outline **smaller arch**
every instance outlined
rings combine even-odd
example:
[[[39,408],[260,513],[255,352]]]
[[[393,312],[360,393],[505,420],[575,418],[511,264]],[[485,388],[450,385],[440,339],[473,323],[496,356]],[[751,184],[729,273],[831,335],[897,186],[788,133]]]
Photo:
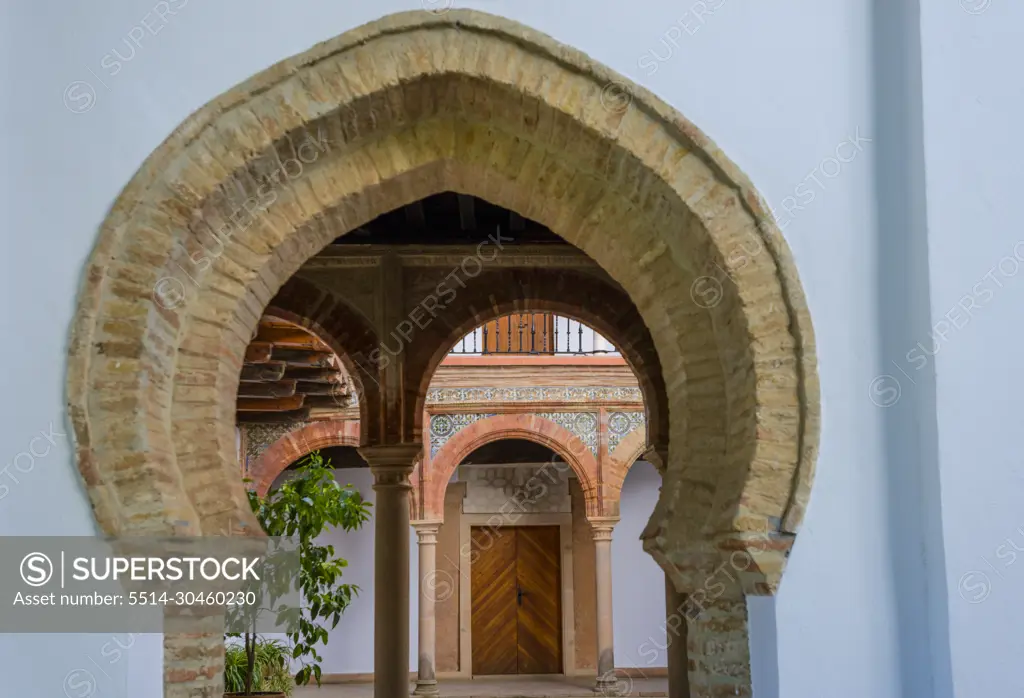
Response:
[[[605,500],[609,503],[610,515],[619,516],[618,509],[622,487],[630,469],[650,448],[647,440],[646,429],[642,427],[629,432],[619,443],[610,455],[607,470],[607,480],[605,484]]]
[[[298,325],[312,333],[336,354],[356,386],[360,418],[360,445],[373,445],[381,441],[383,428],[379,418],[380,398],[378,388],[379,376],[374,373],[373,364],[367,359],[378,345],[377,335],[364,316],[332,292],[304,279],[292,277],[282,287],[264,310],[264,314],[275,316]]]
[[[329,420],[310,424],[284,435],[268,447],[255,461],[249,471],[248,477],[253,481],[251,486],[261,497],[265,495],[274,481],[289,465],[310,452],[334,446],[360,446],[359,423],[352,420]]]
[[[475,450],[489,443],[505,439],[523,439],[546,446],[558,455],[572,468],[580,482],[585,501],[587,518],[603,515],[601,496],[596,484],[598,480],[598,464],[596,458],[577,436],[557,423],[534,414],[520,413],[498,415],[478,420],[457,433],[425,464],[422,509],[426,518],[443,521],[445,492],[452,474],[460,463]]]

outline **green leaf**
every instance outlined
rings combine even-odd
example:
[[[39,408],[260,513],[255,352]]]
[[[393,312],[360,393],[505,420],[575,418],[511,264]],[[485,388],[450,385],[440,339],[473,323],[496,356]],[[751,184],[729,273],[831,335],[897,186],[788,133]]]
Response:
[[[329,635],[326,620],[330,619],[330,629],[336,627],[345,610],[359,590],[357,586],[337,583],[349,562],[336,556],[334,545],[319,545],[314,542],[325,531],[338,528],[347,531],[356,530],[369,520],[371,506],[351,484],[342,486],[337,482],[329,459],[325,461],[317,450],[303,457],[296,469],[295,477],[271,490],[262,499],[252,490],[247,491],[250,507],[265,532],[271,536],[299,537],[300,568],[298,577],[280,580],[286,587],[298,590],[307,605],[301,608],[287,608],[272,599],[268,602],[278,613],[279,622],[297,625],[297,629],[287,633],[291,647],[282,646],[277,650],[261,641],[257,642],[257,659],[252,678],[253,690],[277,690],[289,693],[292,686],[285,659],[286,653],[304,665],[295,673],[295,683],[305,685],[313,675],[320,684],[322,658],[317,651],[317,646],[326,645]],[[248,667],[243,646],[230,643],[226,648],[226,657],[237,659],[240,651],[242,662],[225,660],[225,690],[241,685],[243,691]],[[279,665],[285,669],[286,685],[268,677],[275,676]]]

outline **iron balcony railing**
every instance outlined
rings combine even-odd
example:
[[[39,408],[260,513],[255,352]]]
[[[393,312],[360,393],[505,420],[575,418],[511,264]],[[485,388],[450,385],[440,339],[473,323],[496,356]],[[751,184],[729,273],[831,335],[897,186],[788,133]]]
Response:
[[[620,355],[614,346],[605,338],[587,325],[566,317],[545,313],[522,313],[504,316],[479,327],[462,338],[449,353],[456,355],[574,355],[578,356],[597,355]]]

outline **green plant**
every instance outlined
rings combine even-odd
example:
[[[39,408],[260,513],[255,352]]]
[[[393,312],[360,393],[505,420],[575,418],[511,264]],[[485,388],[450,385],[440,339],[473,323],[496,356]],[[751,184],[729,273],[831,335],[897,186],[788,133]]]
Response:
[[[305,686],[313,676],[320,686],[322,658],[317,651],[317,645],[328,643],[328,632],[337,626],[341,615],[359,590],[357,586],[339,582],[348,561],[335,556],[334,546],[317,544],[316,538],[329,528],[339,527],[346,531],[355,530],[369,519],[369,503],[364,501],[360,493],[349,485],[343,487],[337,483],[329,459],[325,462],[318,450],[301,459],[292,477],[262,497],[250,490],[249,499],[253,512],[267,535],[298,539],[300,562],[298,585],[302,600],[297,619],[297,629],[287,634],[291,644],[291,657],[302,665],[295,675],[295,683]],[[255,677],[256,634],[244,634],[248,676]],[[254,681],[244,682],[246,694],[251,693]]]
[[[247,692],[280,692],[290,697],[295,685],[288,666],[289,649],[282,641],[253,638],[253,667],[251,675],[251,685]],[[225,661],[225,692],[245,693],[248,662],[247,647],[233,642],[226,646]]]

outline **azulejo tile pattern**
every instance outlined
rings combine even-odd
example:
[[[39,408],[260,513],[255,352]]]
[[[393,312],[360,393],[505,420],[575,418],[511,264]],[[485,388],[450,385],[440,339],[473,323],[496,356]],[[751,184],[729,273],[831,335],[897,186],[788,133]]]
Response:
[[[303,428],[309,422],[296,422],[292,423],[275,423],[269,424],[257,423],[240,425],[245,434],[245,445],[246,469],[271,445],[286,434]]]
[[[609,415],[608,422],[608,428],[609,432],[608,445],[609,453],[613,452],[622,440],[630,433],[638,428],[646,428],[645,415],[644,411],[629,411],[627,412],[615,412]]]
[[[598,420],[597,413],[591,412],[555,412],[553,413],[538,413],[538,416],[555,422],[577,436],[591,451],[596,457],[598,449]]]
[[[492,413],[466,413],[462,414],[443,414],[433,415],[430,419],[429,431],[431,457],[434,457],[447,441],[464,428],[481,419],[496,416]]]
[[[427,391],[427,402],[434,404],[449,404],[487,402],[540,402],[547,401],[570,402],[635,402],[642,403],[643,398],[639,387],[580,386],[570,387],[546,386],[527,386],[523,387],[478,387],[434,388]]]

